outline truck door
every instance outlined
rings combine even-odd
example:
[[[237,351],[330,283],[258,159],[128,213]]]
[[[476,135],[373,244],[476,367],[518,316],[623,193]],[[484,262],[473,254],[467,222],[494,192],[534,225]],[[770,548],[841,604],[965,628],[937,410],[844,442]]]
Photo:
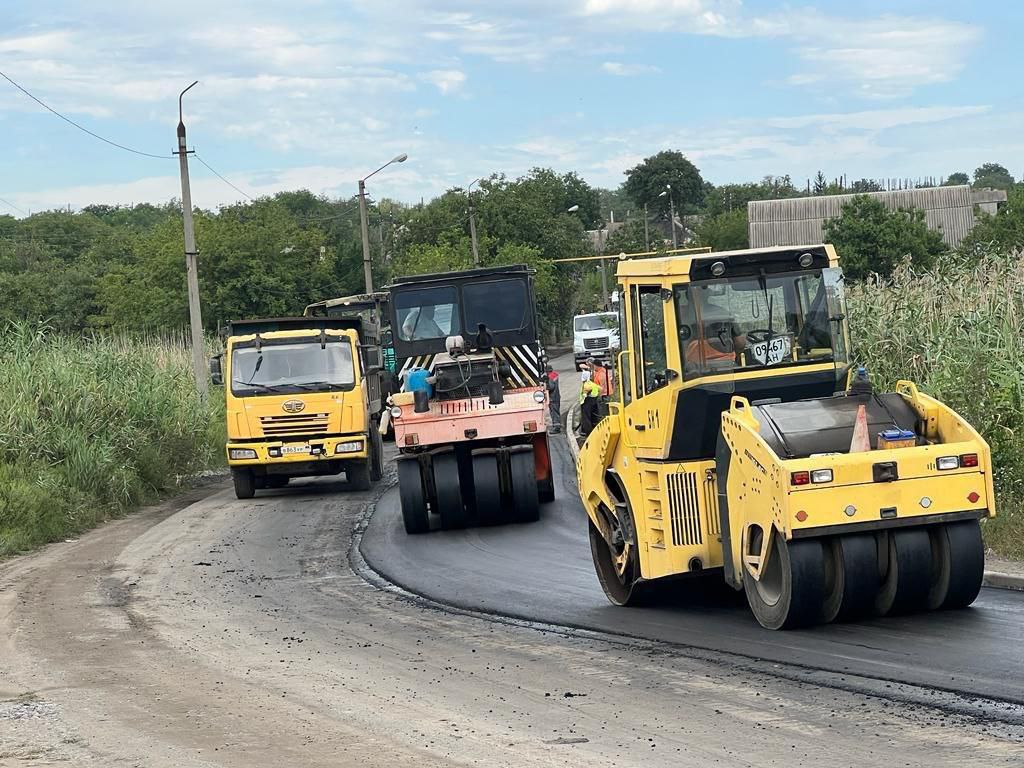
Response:
[[[678,377],[678,371],[670,369],[666,339],[666,326],[671,327],[671,300],[665,301],[665,295],[671,296],[671,292],[664,292],[660,285],[631,286],[630,305],[630,332],[631,400],[627,399],[624,407],[625,425],[625,438],[628,443],[641,451],[640,455],[656,458],[663,454],[671,428],[672,402],[675,389],[667,385]]]

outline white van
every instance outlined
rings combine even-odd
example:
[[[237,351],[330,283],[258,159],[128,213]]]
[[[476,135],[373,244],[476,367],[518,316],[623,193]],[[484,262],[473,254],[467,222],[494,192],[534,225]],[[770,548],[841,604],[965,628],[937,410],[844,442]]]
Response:
[[[576,370],[580,369],[582,363],[589,358],[599,359],[610,365],[614,365],[613,355],[620,347],[618,315],[612,311],[577,315],[573,319],[574,336],[573,347]]]

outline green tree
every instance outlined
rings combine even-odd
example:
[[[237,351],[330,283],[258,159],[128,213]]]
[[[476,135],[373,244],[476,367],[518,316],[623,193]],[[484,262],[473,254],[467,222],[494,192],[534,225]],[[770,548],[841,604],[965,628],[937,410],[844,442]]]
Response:
[[[946,180],[943,182],[943,186],[966,185],[970,183],[970,178],[966,172],[954,172],[948,176]]]
[[[927,268],[948,250],[939,233],[927,228],[922,210],[890,210],[878,199],[864,195],[855,197],[844,206],[840,216],[825,222],[824,231],[825,239],[837,247],[845,273],[853,279],[862,279],[873,272],[886,276],[905,258],[917,266]]]
[[[1005,167],[997,163],[986,163],[974,170],[974,179],[973,186],[981,188],[983,187],[1007,190],[1014,185],[1015,182],[1013,177]]]
[[[829,184],[825,176],[821,170],[818,170],[813,182],[812,191],[814,195],[825,195],[827,192]]]
[[[715,251],[740,249],[749,247],[747,210],[743,207],[721,213],[715,216],[707,216],[697,225],[696,232],[697,244],[703,246],[709,246]]]
[[[617,189],[613,190],[600,188],[596,189],[599,199],[601,220],[605,223],[609,223],[614,213],[615,221],[621,221],[628,218],[630,214],[635,214],[642,210],[642,206],[633,201],[625,191],[624,186],[620,185]]]
[[[659,245],[653,241],[660,240],[656,232],[652,233],[649,227],[646,236],[643,218],[642,217],[630,219],[610,234],[605,244],[604,253],[611,255],[622,253],[633,253],[644,252],[652,249],[657,250],[654,246]],[[648,248],[647,238],[651,238],[651,249]]]
[[[748,202],[753,201],[796,197],[801,194],[793,185],[790,176],[764,176],[760,182],[721,185],[707,190],[704,201],[704,213],[714,217],[724,212],[739,209],[746,210]]]
[[[996,214],[982,214],[974,228],[960,245],[963,252],[984,251],[984,246],[990,243],[996,244],[1001,251],[1012,252],[1024,248],[1024,187],[1016,185],[1008,191],[1007,202],[1000,206]]]
[[[857,194],[861,194],[873,192],[879,192],[883,191],[882,185],[872,179],[863,178],[854,182],[850,187],[849,191]]]
[[[705,185],[699,171],[680,151],[665,150],[647,158],[643,162],[626,172],[627,179],[623,186],[625,193],[640,206],[647,205],[651,214],[659,213],[666,214],[670,211],[670,196],[677,215],[697,212],[704,201]],[[670,195],[661,196],[671,186]]]

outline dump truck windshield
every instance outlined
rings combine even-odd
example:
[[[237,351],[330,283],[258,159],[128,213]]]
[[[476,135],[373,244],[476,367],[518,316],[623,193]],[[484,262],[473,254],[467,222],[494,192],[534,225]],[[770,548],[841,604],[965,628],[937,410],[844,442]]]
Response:
[[[352,346],[349,340],[329,340],[322,346],[318,340],[313,342],[277,343],[235,347],[232,352],[232,393],[237,396],[244,396],[352,389],[355,381]]]
[[[726,278],[677,286],[675,296],[680,346],[685,378],[731,371],[822,362],[846,363],[846,347],[843,335],[843,311],[841,274],[836,270],[819,270],[797,273]]]
[[[461,325],[457,289],[452,286],[437,287],[397,291],[393,295],[393,299],[398,327],[397,334],[402,341],[417,341],[433,339],[441,339],[461,333]]]

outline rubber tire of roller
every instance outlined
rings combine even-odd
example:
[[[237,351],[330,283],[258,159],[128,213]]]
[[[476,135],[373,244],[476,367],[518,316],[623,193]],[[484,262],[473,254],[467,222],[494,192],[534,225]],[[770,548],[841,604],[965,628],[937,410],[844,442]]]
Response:
[[[930,610],[963,608],[974,602],[980,591],[984,575],[984,546],[978,521],[968,520],[930,527],[933,558],[933,576],[927,604]]]
[[[402,511],[403,522],[406,533],[412,535],[429,532],[429,519],[419,461],[415,459],[408,459],[397,462],[397,470],[399,485],[400,504]]]
[[[876,597],[874,612],[878,616],[899,614],[926,609],[932,582],[932,548],[928,532],[923,527],[890,531],[888,535],[888,562],[886,572]]]
[[[533,453],[532,449],[523,451],[514,452],[509,455],[509,468],[512,516],[513,522],[522,523],[529,523],[538,521],[540,516],[540,504],[538,492]]]
[[[250,499],[254,497],[256,486],[254,474],[250,470],[242,469],[232,469],[231,472],[235,494],[237,499]]]
[[[504,522],[504,515],[500,473],[496,454],[491,453],[483,453],[472,456],[473,477],[474,485],[474,497],[477,522],[482,525],[494,525]]]
[[[454,452],[450,452],[435,455],[432,462],[437,502],[437,509],[441,523],[441,528],[447,530],[464,528],[468,521],[462,496],[457,457]]]
[[[593,521],[588,520],[590,547],[598,580],[609,602],[616,606],[629,607],[641,604],[645,591],[640,580],[640,571],[636,547],[632,549],[629,560],[622,580],[616,573],[610,549]]]
[[[823,622],[850,621],[872,615],[879,586],[877,545],[873,534],[851,534],[836,536],[824,542],[827,574],[830,564],[834,569],[832,583],[826,578],[825,599],[823,605]]]
[[[787,542],[782,535],[773,531],[768,568],[780,567],[779,598],[773,603],[766,602],[758,589],[757,583],[744,566],[743,573],[743,583],[749,606],[759,623],[767,629],[790,629],[822,623],[825,594],[825,571],[823,542],[819,539],[794,540]],[[775,566],[770,562],[776,560]]]

